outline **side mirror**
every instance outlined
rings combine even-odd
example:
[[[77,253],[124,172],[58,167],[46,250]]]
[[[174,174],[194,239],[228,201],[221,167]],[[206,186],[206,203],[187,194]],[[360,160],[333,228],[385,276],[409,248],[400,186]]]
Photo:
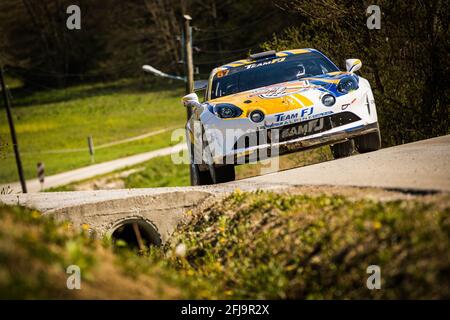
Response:
[[[185,107],[197,107],[201,106],[199,99],[196,93],[191,93],[187,95],[186,95],[182,98],[182,102]]]
[[[208,80],[198,80],[194,82],[194,91],[201,91],[206,89],[208,84]]]
[[[347,59],[346,62],[346,70],[351,73],[353,73],[360,69],[362,67],[362,63],[360,59]]]

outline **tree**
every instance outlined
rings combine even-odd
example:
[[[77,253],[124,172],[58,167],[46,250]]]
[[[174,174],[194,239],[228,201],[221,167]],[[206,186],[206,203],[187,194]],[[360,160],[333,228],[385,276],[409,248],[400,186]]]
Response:
[[[279,1],[277,5],[286,10],[294,11],[298,14],[300,23],[273,37],[271,41],[265,43],[262,48],[278,50],[295,47],[312,47],[322,50],[334,60],[343,63],[346,58],[358,57],[362,59],[364,66],[360,73],[368,79],[373,86],[384,143],[388,145],[402,143],[449,133],[449,85],[448,76],[450,69],[448,57],[450,40],[448,35],[449,25],[448,9],[441,0],[426,0],[419,2],[403,2],[388,0],[378,1],[382,14],[380,30],[369,30],[366,25],[366,8],[370,4],[358,1],[319,0],[302,1],[296,0],[292,2]]]

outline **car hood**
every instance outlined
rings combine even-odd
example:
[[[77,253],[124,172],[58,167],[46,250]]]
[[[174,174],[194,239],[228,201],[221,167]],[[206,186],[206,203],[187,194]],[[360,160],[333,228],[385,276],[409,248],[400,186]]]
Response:
[[[319,76],[281,83],[271,85],[255,89],[226,96],[208,101],[209,104],[214,105],[222,103],[227,103],[232,104],[242,109],[244,113],[239,117],[247,117],[250,112],[254,110],[262,110],[266,115],[289,111],[290,110],[309,107],[321,102],[321,97],[328,92],[336,97],[343,95],[337,89],[337,85],[342,78],[350,76],[358,78],[356,75],[345,72],[334,72]]]

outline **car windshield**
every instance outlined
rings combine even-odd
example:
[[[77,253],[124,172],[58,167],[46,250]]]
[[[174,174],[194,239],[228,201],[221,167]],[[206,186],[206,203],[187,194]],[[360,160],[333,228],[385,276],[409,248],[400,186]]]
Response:
[[[318,53],[311,52],[307,53],[294,55],[283,58],[277,58],[270,60],[264,60],[239,67],[219,72],[213,78],[211,90],[211,99],[217,98],[274,84],[286,82],[308,77],[316,76],[339,70],[335,65]]]

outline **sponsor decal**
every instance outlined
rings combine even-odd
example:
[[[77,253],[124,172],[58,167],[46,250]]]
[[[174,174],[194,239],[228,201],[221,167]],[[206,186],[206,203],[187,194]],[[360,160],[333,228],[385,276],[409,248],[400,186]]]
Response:
[[[220,78],[225,76],[228,75],[229,71],[229,69],[224,69],[226,70],[221,70],[216,73],[217,78]]]
[[[245,69],[250,69],[259,67],[276,63],[282,62],[286,59],[284,58],[278,58],[276,59],[275,59],[258,63],[248,64],[250,65],[245,66]]]
[[[281,139],[284,140],[294,137],[300,136],[304,136],[318,132],[320,132],[324,127],[324,118],[320,118],[318,119],[312,120],[305,123],[300,123],[300,124],[281,131]]]
[[[249,97],[258,96],[264,99],[271,99],[278,98],[295,94],[311,89],[318,89],[322,87],[310,83],[307,79],[299,82],[294,85],[288,86],[273,86],[265,88],[257,89],[251,94],[250,93]]]
[[[300,111],[302,112],[297,112],[293,114],[283,114],[285,113],[277,114],[275,115],[276,121],[283,121],[293,119],[297,119],[300,114],[300,116],[302,119],[303,117],[312,115],[314,111],[314,107],[310,107],[312,108],[305,108]]]
[[[350,103],[344,104],[341,106],[341,110],[345,110],[356,101],[356,98],[354,98]]]
[[[265,99],[277,98],[285,96],[289,94],[292,94],[297,92],[299,90],[296,90],[292,92],[288,92],[287,88],[285,87],[274,87],[272,88],[266,89],[259,92],[258,91],[258,96]]]
[[[284,113],[276,114],[275,117],[275,122],[271,123],[266,121],[264,123],[266,128],[281,126],[293,123],[300,121],[300,117],[304,117],[305,115],[309,115],[313,114],[314,110],[313,106],[312,108],[307,108],[303,109],[299,112],[291,113]]]
[[[314,114],[314,106],[309,108],[305,108],[300,111],[293,113],[285,113],[275,114],[275,122],[264,121],[264,125],[263,129],[270,129],[270,128],[283,126],[299,122],[324,117],[330,115],[334,113],[333,111],[328,111]]]
[[[275,115],[276,121],[277,122],[282,121],[286,121],[292,119],[297,119],[298,117],[298,111],[297,113],[291,114],[286,114],[288,115],[283,114],[279,114]]]
[[[327,112],[323,112],[321,113],[315,114],[311,116],[306,117],[301,119],[301,121],[313,119],[323,117],[330,115],[334,113],[333,111],[325,111]]]

